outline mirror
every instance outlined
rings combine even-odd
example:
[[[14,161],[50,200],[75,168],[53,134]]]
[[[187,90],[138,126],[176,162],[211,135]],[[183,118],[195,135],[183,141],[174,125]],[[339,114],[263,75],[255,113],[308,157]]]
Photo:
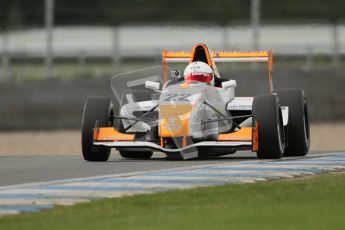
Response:
[[[172,70],[171,73],[171,79],[175,80],[179,80],[181,76],[180,75],[180,71],[178,70]]]
[[[151,89],[155,91],[159,91],[160,89],[160,84],[159,82],[151,81],[145,81],[145,88]]]
[[[222,88],[227,88],[236,87],[237,85],[237,84],[236,80],[228,80],[230,81],[222,82]]]

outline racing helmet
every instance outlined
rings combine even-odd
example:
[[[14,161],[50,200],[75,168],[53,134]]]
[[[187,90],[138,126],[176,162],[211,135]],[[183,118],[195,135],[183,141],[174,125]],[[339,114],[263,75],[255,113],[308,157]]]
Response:
[[[184,80],[187,82],[195,81],[209,83],[213,80],[213,76],[214,74],[212,68],[207,64],[203,62],[197,61],[198,62],[193,62],[189,64],[186,68],[184,72]]]

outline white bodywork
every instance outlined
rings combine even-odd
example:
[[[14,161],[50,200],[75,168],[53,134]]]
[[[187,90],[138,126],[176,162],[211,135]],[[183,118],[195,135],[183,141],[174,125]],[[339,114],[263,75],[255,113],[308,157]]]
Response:
[[[157,105],[157,101],[152,101],[134,102],[130,103],[129,103],[122,106],[120,110],[120,116],[127,117],[134,117],[133,113],[136,111],[148,111]],[[126,131],[129,132],[146,132],[148,131],[152,128],[147,124],[145,122],[139,121],[131,128]],[[126,128],[129,126],[134,123],[134,121],[126,120],[122,120],[123,124],[123,127]]]
[[[231,115],[231,111],[251,111],[254,97],[235,97],[235,86],[233,87],[221,88],[217,88],[217,92],[222,100],[227,104],[227,109]],[[126,117],[134,117],[133,113],[136,111],[148,111],[157,105],[158,101],[154,100],[150,101],[135,102],[135,101],[131,99],[131,94],[126,95],[127,100],[129,103],[122,106],[120,111],[120,115]],[[136,123],[133,127],[126,132],[146,132],[150,130],[150,126],[144,122],[141,121]],[[289,110],[287,106],[281,106],[283,122],[284,127],[288,124],[288,120]],[[242,127],[252,127],[252,118],[248,118],[239,125]],[[130,125],[134,123],[134,121],[126,120],[122,120],[124,128],[126,128]],[[188,98],[192,101],[200,95],[196,94]],[[157,107],[156,111],[159,109]]]

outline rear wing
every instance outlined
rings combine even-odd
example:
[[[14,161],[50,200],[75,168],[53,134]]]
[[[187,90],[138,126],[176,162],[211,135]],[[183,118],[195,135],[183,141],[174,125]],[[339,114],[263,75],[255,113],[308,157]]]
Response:
[[[218,63],[225,63],[227,62],[232,63],[255,62],[267,63],[269,83],[269,89],[271,93],[273,90],[273,86],[271,76],[271,72],[273,68],[273,62],[272,51],[270,50],[268,51],[260,51],[238,52],[239,51],[232,52],[224,51],[212,52],[212,56],[213,64]],[[192,54],[191,52],[183,52],[169,51],[163,50],[162,53],[163,75],[164,79],[166,79],[166,69],[167,63],[186,63],[191,62]]]

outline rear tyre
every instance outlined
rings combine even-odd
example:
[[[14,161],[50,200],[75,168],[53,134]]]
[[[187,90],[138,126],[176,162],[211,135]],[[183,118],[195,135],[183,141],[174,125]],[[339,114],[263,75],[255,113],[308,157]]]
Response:
[[[284,146],[285,140],[283,128],[283,124],[281,111],[278,98],[274,95],[264,95],[262,96],[258,96],[254,98],[252,111],[253,115],[253,122],[258,121],[258,149],[257,154],[258,158],[263,159],[278,159],[282,157],[284,152]]]
[[[97,121],[99,127],[108,127],[112,126],[112,105],[110,99],[103,97],[89,97],[85,103],[82,124],[82,152],[83,156],[86,161],[107,161],[110,155],[111,149],[105,146],[97,146],[93,145],[93,130],[95,127]]]
[[[135,151],[123,150],[119,150],[120,156],[124,158],[133,159],[150,159],[153,154],[153,152],[151,151]],[[123,124],[121,120],[120,119],[117,128],[117,130],[122,133],[124,133],[124,129]]]
[[[279,100],[282,106],[288,106],[289,110],[289,113],[287,129],[287,146],[284,155],[287,156],[303,156],[307,154],[309,150],[310,144],[310,135],[309,124],[308,109],[307,100],[303,91],[299,89],[282,89],[275,92],[279,98]]]

